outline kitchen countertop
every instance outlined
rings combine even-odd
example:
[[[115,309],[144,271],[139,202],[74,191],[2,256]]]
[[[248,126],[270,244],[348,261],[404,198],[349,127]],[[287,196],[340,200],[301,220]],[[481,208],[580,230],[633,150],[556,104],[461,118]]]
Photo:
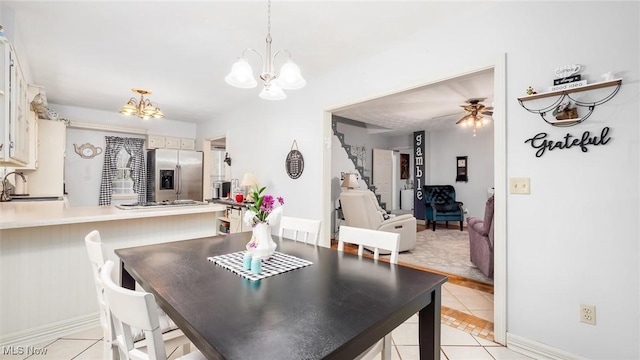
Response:
[[[143,209],[125,210],[119,209],[113,206],[72,207],[66,208],[63,201],[11,201],[7,202],[0,202],[0,230],[9,229],[79,223],[107,221],[190,214],[224,211],[227,206],[220,204],[213,204],[161,207],[152,207]]]
[[[245,202],[239,203],[234,200],[226,198],[222,198],[224,199],[219,199],[209,200],[214,204],[221,204],[231,206],[235,206],[246,207],[254,203],[249,203]]]

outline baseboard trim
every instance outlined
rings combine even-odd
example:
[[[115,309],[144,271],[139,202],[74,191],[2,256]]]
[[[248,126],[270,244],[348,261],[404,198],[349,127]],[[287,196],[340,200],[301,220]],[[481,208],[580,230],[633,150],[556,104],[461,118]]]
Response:
[[[586,358],[540,343],[514,334],[507,332],[507,346],[509,349],[524,355],[537,359],[568,360],[585,360]]]
[[[98,312],[90,314],[36,327],[5,335],[0,336],[0,346],[28,346],[54,340],[64,336],[89,329],[100,326],[100,317]]]

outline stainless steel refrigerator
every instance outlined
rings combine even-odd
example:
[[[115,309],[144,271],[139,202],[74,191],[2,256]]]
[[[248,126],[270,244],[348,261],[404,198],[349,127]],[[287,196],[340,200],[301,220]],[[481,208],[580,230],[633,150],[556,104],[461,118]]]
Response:
[[[147,151],[147,202],[164,202],[179,200],[188,200],[203,201],[203,153],[200,151],[176,150],[166,149],[153,149]]]

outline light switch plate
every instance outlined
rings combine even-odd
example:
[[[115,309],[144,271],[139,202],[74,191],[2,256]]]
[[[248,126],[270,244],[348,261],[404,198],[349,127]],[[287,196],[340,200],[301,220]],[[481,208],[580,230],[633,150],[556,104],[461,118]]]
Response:
[[[510,178],[510,193],[513,194],[524,194],[526,195],[530,194],[530,178]]]

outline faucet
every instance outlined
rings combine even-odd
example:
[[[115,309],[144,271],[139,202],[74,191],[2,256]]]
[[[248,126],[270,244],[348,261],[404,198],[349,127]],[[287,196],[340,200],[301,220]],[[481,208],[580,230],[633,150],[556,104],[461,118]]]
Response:
[[[24,177],[23,173],[14,171],[7,174],[6,174],[2,182],[2,191],[0,195],[0,202],[4,202],[11,201],[11,197],[7,188],[7,181],[8,183],[7,177],[12,174],[15,174],[20,176],[24,182],[27,182],[26,178]]]

